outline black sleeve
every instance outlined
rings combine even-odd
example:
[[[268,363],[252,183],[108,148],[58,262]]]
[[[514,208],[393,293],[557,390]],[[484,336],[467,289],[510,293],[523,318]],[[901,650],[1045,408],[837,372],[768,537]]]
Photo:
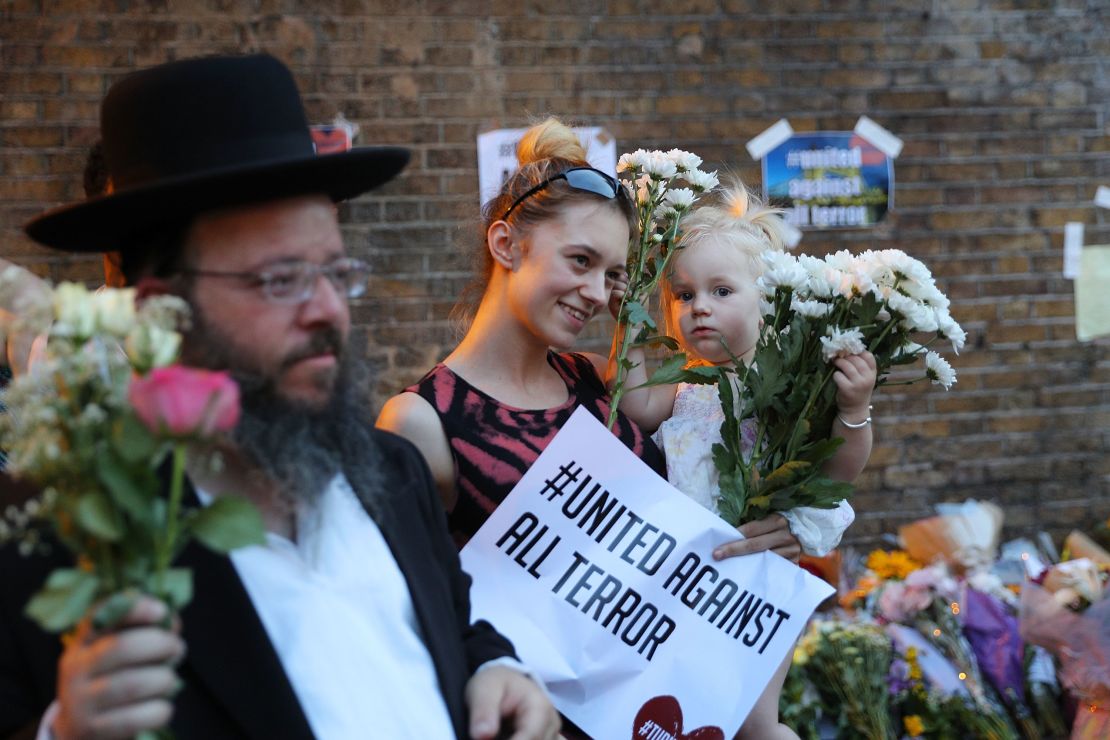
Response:
[[[449,591],[456,627],[461,637],[469,676],[485,662],[503,657],[517,657],[510,641],[483,619],[472,623],[469,598],[471,579],[462,569],[456,546],[448,531],[446,515],[441,503],[431,474],[421,454],[410,442],[381,431],[379,440],[386,457],[397,464],[402,471],[401,475],[409,482],[408,493],[418,502],[420,515],[432,551],[429,559],[437,563]]]

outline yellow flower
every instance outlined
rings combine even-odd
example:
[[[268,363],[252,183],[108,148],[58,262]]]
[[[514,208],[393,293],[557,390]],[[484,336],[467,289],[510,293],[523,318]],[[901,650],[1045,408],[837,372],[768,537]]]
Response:
[[[915,560],[904,551],[900,550],[889,551],[875,550],[868,557],[866,566],[882,579],[903,579],[908,575],[922,567],[921,563]]]
[[[919,715],[910,715],[903,718],[903,722],[906,733],[911,737],[920,737],[925,731],[924,723]]]

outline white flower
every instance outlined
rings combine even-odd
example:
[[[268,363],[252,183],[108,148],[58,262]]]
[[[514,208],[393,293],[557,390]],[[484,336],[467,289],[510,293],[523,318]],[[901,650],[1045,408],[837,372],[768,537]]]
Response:
[[[678,172],[677,167],[672,159],[665,153],[658,151],[653,151],[648,154],[643,168],[644,172],[650,175],[653,180],[671,180]]]
[[[145,299],[138,311],[138,323],[150,324],[166,330],[188,329],[190,310],[188,303],[180,297],[168,294],[164,294]]]
[[[895,358],[911,356],[915,357],[927,351],[926,347],[913,341],[908,341],[900,348],[897,357]]]
[[[617,168],[617,173],[628,171],[634,174],[643,169],[647,162],[648,152],[643,149],[639,149],[633,152],[622,154],[618,161]]]
[[[97,328],[114,336],[125,337],[135,323],[135,292],[134,288],[120,289],[105,288],[93,294],[92,300]]]
[[[898,315],[902,318],[901,325],[909,331],[936,331],[938,327],[935,313],[928,307],[915,300],[892,289],[887,298],[887,303],[891,311]]]
[[[932,351],[927,351],[925,356],[926,370],[926,376],[935,384],[943,386],[947,391],[956,381],[956,373],[947,361],[943,359],[940,355]]]
[[[859,259],[846,250],[840,250],[837,252],[826,256],[824,260],[828,266],[836,270],[846,272],[850,272],[854,271],[860,267],[861,263]]]
[[[52,331],[59,336],[69,337],[79,340],[89,337],[94,331],[96,318],[92,296],[84,286],[76,283],[65,282],[58,286],[54,292],[54,301],[55,323]]]
[[[822,318],[829,315],[833,309],[834,305],[815,300],[804,300],[794,296],[791,302],[791,309],[797,313],[808,318]]]
[[[808,275],[796,258],[791,255],[773,250],[767,250],[762,253],[761,257],[766,267],[760,280],[766,294],[773,294],[773,287],[786,287],[796,290],[805,290],[808,285]]]
[[[675,165],[678,172],[685,173],[695,170],[702,164],[702,159],[698,155],[675,148],[665,154]]]
[[[134,328],[128,336],[126,342],[126,351],[132,363],[139,368],[153,368],[166,366],[174,362],[177,357],[181,342],[181,337],[179,333],[151,325],[139,325]]]
[[[693,205],[695,198],[695,194],[690,188],[674,188],[667,191],[662,202],[678,211],[684,211],[688,209]]]
[[[719,183],[719,179],[716,172],[706,172],[694,169],[684,173],[684,179],[690,184],[694,191],[700,193],[709,191],[716,187]]]
[[[761,294],[758,300],[759,302],[759,310],[761,316],[766,316],[774,313],[774,305]]]
[[[965,346],[966,338],[966,334],[960,325],[946,312],[942,314],[937,312],[938,333],[943,337],[952,343],[953,351],[958,355],[960,350]]]
[[[828,326],[825,337],[821,337],[823,359],[828,362],[837,357],[859,354],[866,349],[863,340],[863,335],[861,331],[855,328],[842,331],[838,326]]]

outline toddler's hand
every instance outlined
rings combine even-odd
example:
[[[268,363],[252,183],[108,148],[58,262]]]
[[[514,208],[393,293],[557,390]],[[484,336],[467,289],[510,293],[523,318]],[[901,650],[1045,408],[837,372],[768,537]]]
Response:
[[[746,538],[718,546],[713,553],[714,559],[721,560],[726,558],[751,554],[769,550],[797,564],[802,551],[798,538],[790,531],[788,521],[780,514],[772,514],[764,518],[741,525],[737,529]]]
[[[620,307],[628,285],[628,275],[626,270],[620,270],[620,272],[612,277],[612,288],[610,294],[608,305],[609,310],[614,320],[619,320]]]
[[[836,399],[839,413],[851,422],[861,421],[869,415],[869,409],[877,375],[877,368],[875,358],[870,352],[865,351],[860,354],[837,358],[834,362],[838,370],[832,375],[837,388]]]

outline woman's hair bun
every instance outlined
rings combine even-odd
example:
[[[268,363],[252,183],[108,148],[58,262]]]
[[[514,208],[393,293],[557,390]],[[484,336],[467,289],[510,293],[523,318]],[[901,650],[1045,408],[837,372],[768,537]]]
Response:
[[[555,158],[578,162],[586,162],[586,152],[577,135],[570,127],[554,117],[549,118],[529,128],[518,144],[517,156],[521,166],[547,159]]]

